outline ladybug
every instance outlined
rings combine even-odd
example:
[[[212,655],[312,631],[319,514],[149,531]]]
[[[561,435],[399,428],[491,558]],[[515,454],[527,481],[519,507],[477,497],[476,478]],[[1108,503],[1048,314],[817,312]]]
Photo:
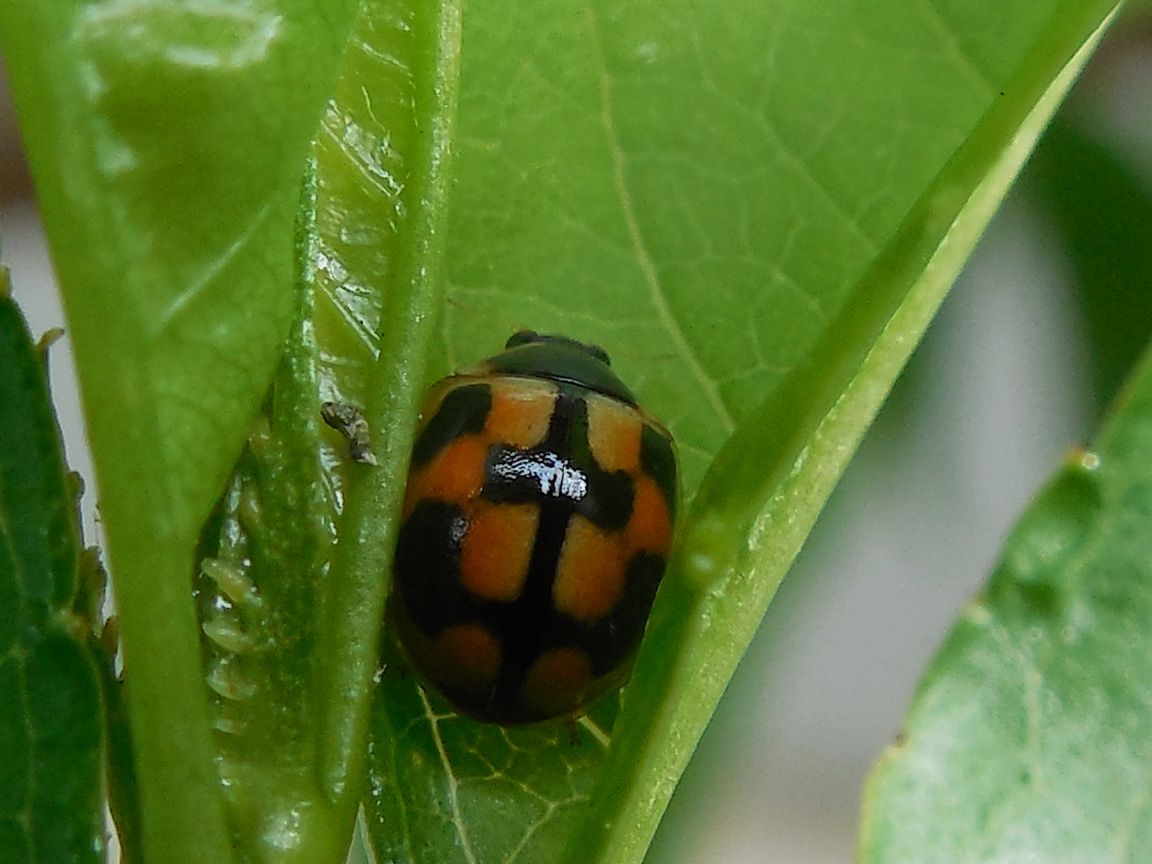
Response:
[[[579,716],[593,698],[622,686],[637,651],[672,542],[677,490],[676,455],[670,434],[639,407],[635,398],[615,374],[603,349],[564,337],[524,331],[512,335],[502,353],[434,385],[427,394],[413,451],[396,550],[388,617],[402,649],[416,669],[460,711],[480,721],[508,725]]]

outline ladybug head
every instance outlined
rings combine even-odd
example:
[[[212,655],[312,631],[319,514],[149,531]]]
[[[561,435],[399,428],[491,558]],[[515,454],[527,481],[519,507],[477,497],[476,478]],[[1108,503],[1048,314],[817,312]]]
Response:
[[[506,342],[505,349],[510,350],[524,345],[535,344],[560,345],[581,351],[593,357],[606,365],[611,365],[610,357],[604,349],[598,345],[581,342],[562,335],[552,334],[544,334],[529,330],[520,330],[513,334]]]
[[[612,397],[630,405],[636,405],[635,397],[611,369],[608,355],[602,348],[562,336],[520,330],[508,339],[503,353],[488,359],[484,365],[484,371],[537,378],[578,386]]]

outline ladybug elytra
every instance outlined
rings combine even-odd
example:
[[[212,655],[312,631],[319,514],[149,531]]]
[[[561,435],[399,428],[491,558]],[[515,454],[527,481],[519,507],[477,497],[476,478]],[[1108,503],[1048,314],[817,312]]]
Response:
[[[414,447],[395,558],[389,617],[401,645],[416,669],[461,711],[481,721],[510,725],[578,715],[593,698],[622,686],[639,645],[671,544],[677,491],[675,451],[668,431],[646,415],[611,368],[604,350],[563,337],[521,331],[508,340],[505,351],[471,370],[444,378],[428,391]]]

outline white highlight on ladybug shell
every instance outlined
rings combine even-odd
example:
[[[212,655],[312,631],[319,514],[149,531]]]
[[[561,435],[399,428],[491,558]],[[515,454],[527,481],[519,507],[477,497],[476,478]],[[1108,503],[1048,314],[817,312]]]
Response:
[[[513,454],[504,455],[492,467],[493,473],[510,482],[527,478],[535,481],[541,493],[548,496],[566,498],[577,501],[583,499],[587,493],[587,478],[584,472],[574,467],[566,460],[553,453],[536,453],[531,455]]]

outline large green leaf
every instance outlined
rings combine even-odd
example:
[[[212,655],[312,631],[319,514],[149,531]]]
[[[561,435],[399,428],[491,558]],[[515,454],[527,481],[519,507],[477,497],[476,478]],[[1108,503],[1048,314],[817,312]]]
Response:
[[[1147,354],[1092,450],[1074,453],[1021,519],[985,592],[964,614],[924,676],[899,741],[879,762],[867,783],[861,852],[865,864],[935,861],[1043,861],[1047,862],[1144,861],[1152,852],[1152,819],[1147,806],[1152,718],[1147,710],[1152,687],[1148,659],[1152,646],[1152,555],[1152,356]]]
[[[35,861],[94,864],[102,860],[103,832],[100,777],[101,708],[96,669],[86,643],[87,624],[72,613],[79,564],[76,488],[66,475],[58,430],[48,394],[46,368],[10,295],[7,271],[0,271],[0,767],[0,861],[13,864]]]
[[[255,3],[169,3],[162,0],[16,0],[0,15],[0,41],[68,315],[99,488],[100,510],[115,580],[143,818],[144,846],[150,861],[226,862],[230,856],[211,752],[206,701],[191,595],[192,555],[197,532],[237,458],[286,336],[293,302],[293,220],[308,144],[330,90],[356,3],[271,0]]]
[[[369,813],[378,857],[428,861],[516,861],[627,862],[641,859],[677,778],[787,567],[880,402],[1113,8],[1108,2],[935,3],[740,3],[704,10],[688,3],[557,2],[526,7],[469,6],[465,15],[459,147],[448,251],[449,289],[440,372],[490,353],[516,327],[561,331],[606,346],[623,376],[679,439],[688,502],[678,545],[619,717],[611,701],[571,733],[485,728],[458,716],[399,674],[385,672],[374,722]]]

